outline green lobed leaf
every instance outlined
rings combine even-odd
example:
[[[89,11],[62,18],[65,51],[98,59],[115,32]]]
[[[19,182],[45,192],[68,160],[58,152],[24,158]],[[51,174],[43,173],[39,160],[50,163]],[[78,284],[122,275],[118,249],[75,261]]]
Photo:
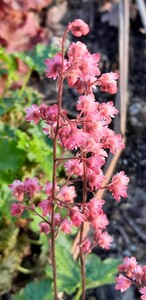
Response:
[[[52,281],[53,280],[45,279],[38,282],[32,282],[28,284],[25,288],[20,290],[17,294],[12,297],[12,300],[47,300],[54,300],[53,292],[52,287]]]
[[[53,57],[58,51],[59,50],[52,46],[43,44],[37,44],[35,48],[31,51],[21,52],[22,53],[18,52],[14,53],[14,56],[21,59],[23,61],[27,64],[29,68],[36,71],[40,74],[43,74],[45,70],[44,59],[48,58],[49,56],[50,58]]]
[[[48,180],[51,179],[52,173],[52,147],[48,147],[50,146],[45,142],[45,138],[42,132],[37,128],[36,128],[35,132],[32,136],[27,134],[27,133],[20,131],[22,130],[17,130],[16,133],[19,140],[18,143],[18,148],[23,150],[27,153],[27,157],[30,162],[34,162],[38,164],[39,164],[40,168],[45,172],[48,177]]]
[[[0,137],[0,158],[1,156],[0,165],[0,181],[10,183],[15,178],[16,174],[21,167],[23,166],[25,158],[25,152],[22,150],[17,148],[17,141],[16,139],[12,139],[7,136],[5,137]]]
[[[79,265],[77,261],[75,262],[71,254],[71,244],[62,234],[58,239],[56,243],[56,252],[57,272],[57,278],[58,290],[62,292],[66,292],[68,294],[72,294],[80,285],[81,280],[80,271]],[[48,276],[52,278],[52,272],[51,267],[47,266],[46,269],[47,276]]]
[[[120,262],[118,259],[114,259],[112,258],[101,261],[99,257],[98,256],[94,254],[89,254],[91,255],[87,256],[86,267],[86,289],[91,288],[92,288],[105,284],[110,284],[115,282],[115,280],[114,275],[117,273],[118,269],[119,268],[117,268]]]

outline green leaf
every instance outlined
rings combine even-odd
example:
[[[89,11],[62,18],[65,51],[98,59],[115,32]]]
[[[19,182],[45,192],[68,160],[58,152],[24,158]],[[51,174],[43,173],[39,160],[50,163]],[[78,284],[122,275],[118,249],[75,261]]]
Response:
[[[57,272],[57,278],[58,290],[62,292],[66,292],[68,294],[72,294],[80,285],[81,280],[80,271],[79,265],[77,261],[75,262],[71,254],[71,245],[69,241],[62,235],[58,238],[58,239],[56,243],[56,252]],[[46,272],[49,277],[52,277],[52,273],[51,268],[50,266],[46,267]]]
[[[94,288],[101,285],[106,284],[110,284],[115,282],[115,280],[114,276],[117,272],[118,271],[117,267],[118,267],[120,261],[116,259],[112,259],[112,258],[101,261],[99,257],[98,256],[94,254],[89,254],[91,255],[87,256],[86,267],[86,289],[90,288]]]
[[[4,97],[3,99],[3,103],[0,103],[0,115],[4,115],[4,114],[9,112],[14,106],[16,100],[11,97]]]
[[[34,162],[38,164],[43,171],[45,172],[48,177],[48,180],[52,178],[52,147],[48,147],[50,146],[45,142],[45,137],[44,135],[39,128],[36,127],[34,130],[33,135],[28,135],[27,133],[20,131],[22,130],[17,130],[16,133],[19,139],[18,144],[18,148],[23,150],[26,151],[27,157],[30,162]],[[32,131],[28,131],[31,132],[32,134]]]
[[[13,300],[48,300],[46,299],[52,300],[54,299],[52,287],[52,281],[48,279],[47,279],[36,282],[32,282],[25,287],[25,288],[20,290],[12,299]]]
[[[20,149],[17,148],[17,141],[16,139],[12,139],[7,136],[5,137],[0,137],[0,158],[1,156],[0,165],[0,181],[10,183],[15,178],[16,174],[21,167],[23,166],[24,162],[26,156],[24,151]]]
[[[54,56],[58,51],[55,47],[43,44],[37,44],[35,48],[31,51],[27,52],[29,51],[18,53],[19,52],[14,53],[14,56],[21,59],[23,61],[27,64],[29,68],[36,71],[40,74],[43,74],[45,70],[44,59],[50,57],[50,58]]]

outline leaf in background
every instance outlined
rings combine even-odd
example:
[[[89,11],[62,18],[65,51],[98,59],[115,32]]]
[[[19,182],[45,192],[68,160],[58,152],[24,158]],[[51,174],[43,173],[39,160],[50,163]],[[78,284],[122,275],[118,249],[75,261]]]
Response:
[[[26,133],[19,130],[16,131],[17,136],[19,139],[18,144],[18,148],[23,150],[26,151],[28,160],[31,162],[35,162],[35,163],[39,164],[40,169],[41,169],[45,172],[48,177],[48,180],[51,179],[52,173],[52,147],[49,147],[45,141],[45,138],[42,132],[36,127],[34,130],[35,131],[35,135],[33,131],[33,135],[31,136]]]
[[[25,288],[20,290],[13,298],[12,296],[12,300],[54,300],[54,298],[52,288],[52,280],[47,279],[36,282],[32,282],[28,284]]]
[[[115,281],[114,275],[116,274],[118,270],[117,268],[120,262],[118,259],[112,259],[114,258],[107,259],[103,261],[96,255],[94,254],[89,254],[91,255],[87,256],[86,267],[86,289],[90,288],[94,288],[101,285],[114,283]]]
[[[80,274],[80,270],[78,262],[73,260],[73,258],[71,254],[71,245],[69,241],[62,235],[57,239],[56,246],[56,252],[57,272],[57,276],[58,290],[62,292],[66,292],[68,294],[72,294],[80,285],[81,279]],[[51,267],[47,266],[46,268],[46,272],[48,276],[52,278],[52,272]]]
[[[14,107],[16,99],[14,99],[10,97],[3,97],[3,103],[0,103],[0,115],[5,115],[3,114],[7,113]]]
[[[13,181],[15,178],[16,174],[20,169],[23,166],[25,159],[26,156],[24,151],[20,149],[17,148],[17,143],[16,139],[12,139],[7,136],[5,137],[0,137],[0,158],[1,156],[0,165],[0,181],[9,183]]]
[[[29,51],[23,52],[18,52],[14,53],[14,56],[20,59],[26,63],[30,69],[37,71],[39,74],[43,74],[45,70],[44,59],[53,57],[58,51],[59,50],[54,47],[49,45],[43,44],[37,44],[33,50],[28,52]]]

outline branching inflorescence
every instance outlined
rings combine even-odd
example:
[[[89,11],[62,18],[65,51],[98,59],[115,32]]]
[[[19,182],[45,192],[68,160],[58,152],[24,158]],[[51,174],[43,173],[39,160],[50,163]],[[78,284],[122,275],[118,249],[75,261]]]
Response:
[[[108,233],[106,229],[108,222],[107,216],[103,211],[104,199],[97,199],[96,192],[99,189],[108,189],[112,194],[116,201],[119,201],[121,197],[127,197],[127,186],[129,179],[122,171],[113,176],[111,183],[106,184],[106,179],[102,171],[102,168],[108,155],[107,150],[114,154],[120,149],[125,147],[120,134],[115,134],[113,130],[109,129],[109,124],[118,112],[111,101],[106,103],[100,103],[96,102],[93,92],[94,87],[99,86],[100,90],[106,92],[113,94],[117,92],[117,84],[118,74],[114,73],[106,73],[101,75],[98,65],[100,58],[99,53],[90,54],[85,44],[79,41],[75,43],[71,43],[67,52],[67,58],[64,58],[64,51],[66,36],[70,30],[77,38],[90,32],[88,25],[78,18],[77,20],[69,23],[63,37],[61,46],[62,46],[61,52],[57,53],[54,58],[45,60],[46,70],[46,77],[56,79],[58,83],[58,96],[57,103],[49,107],[44,103],[40,106],[34,104],[31,108],[27,108],[26,121],[34,122],[37,125],[40,119],[44,121],[43,131],[53,142],[53,171],[52,182],[47,182],[44,188],[39,183],[37,178],[32,179],[26,178],[23,183],[16,179],[10,186],[13,194],[19,203],[12,203],[11,212],[13,216],[20,216],[26,208],[31,210],[42,218],[42,222],[39,224],[41,232],[45,232],[50,237],[51,258],[53,270],[54,288],[54,299],[57,299],[56,261],[55,256],[55,241],[58,234],[61,230],[65,234],[70,234],[73,226],[80,227],[80,240],[79,244],[82,280],[82,300],[85,299],[85,255],[90,252],[95,245],[105,249],[109,249],[112,241],[112,237]],[[76,106],[77,112],[77,117],[71,120],[62,106],[63,83],[65,78],[69,86],[77,90],[80,95]],[[133,279],[136,283],[137,277],[128,276],[125,280],[122,274],[117,281],[116,288],[122,291],[126,290],[131,284]],[[42,189],[47,196],[38,205],[43,213],[39,214],[33,199],[34,194]],[[57,169],[61,164],[65,167],[67,177],[61,187],[57,181]],[[73,184],[75,179],[83,182],[83,190],[82,199],[75,202],[77,196],[75,188]],[[87,237],[83,238],[84,223],[89,221],[94,233],[93,238]],[[57,143],[62,147],[62,156],[57,158]],[[68,158],[66,154],[71,150],[75,150],[76,156]],[[25,205],[23,201],[25,198],[30,199],[29,204]],[[141,293],[145,293],[146,287],[141,286]],[[88,196],[89,191],[93,195],[90,200]],[[141,299],[146,299],[146,295],[141,297]]]

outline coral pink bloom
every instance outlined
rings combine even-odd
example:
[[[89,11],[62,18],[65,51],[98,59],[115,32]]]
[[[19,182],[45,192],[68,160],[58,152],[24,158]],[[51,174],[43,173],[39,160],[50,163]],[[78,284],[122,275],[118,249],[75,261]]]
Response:
[[[82,253],[90,253],[91,251],[91,241],[90,240],[86,238],[81,246],[80,245]]]
[[[23,204],[19,203],[13,203],[11,206],[11,214],[12,216],[16,216],[20,217],[22,214],[25,208],[25,206]]]
[[[82,176],[83,172],[83,164],[84,163],[80,162],[80,160],[71,159],[69,160],[65,163],[64,164],[65,169],[67,174],[69,175],[70,174],[78,175]]]
[[[12,194],[15,196],[18,201],[23,201],[24,195],[24,183],[19,180],[14,180],[14,181],[13,183],[9,185],[9,187],[13,192]]]
[[[80,110],[85,113],[87,112],[94,111],[97,109],[97,103],[95,103],[95,98],[93,94],[90,94],[86,96],[81,96],[79,97],[79,101],[77,103],[77,110]]]
[[[68,234],[71,233],[71,221],[66,219],[64,219],[60,227],[63,232],[64,233]]]
[[[104,205],[105,201],[103,199],[99,199],[96,197],[92,198],[87,204],[87,206],[90,212],[95,215],[97,214],[99,209]]]
[[[122,139],[121,134],[116,134],[111,130],[108,129],[108,131],[109,135],[108,135],[102,139],[104,149],[105,148],[109,148],[111,153],[115,154],[118,150],[126,148],[125,147],[125,146],[123,142],[122,143]]]
[[[142,300],[146,300],[146,286],[143,287],[139,289],[139,290],[142,295],[140,299]]]
[[[100,169],[100,173],[98,175],[96,174],[92,174],[87,176],[88,183],[92,190],[95,188],[96,189],[97,189],[101,188],[104,180],[106,179],[101,170]]]
[[[37,125],[40,119],[41,115],[39,109],[39,107],[35,104],[33,104],[30,108],[26,108],[25,110],[27,113],[26,118],[25,116],[26,121],[32,121]]]
[[[144,265],[143,268],[143,279],[142,279],[145,286],[146,284],[146,265]]]
[[[143,281],[144,278],[144,269],[141,265],[137,265],[134,270],[134,276],[132,275],[133,276],[132,279],[136,280],[136,283],[137,281],[140,286],[142,282],[144,283],[144,279]]]
[[[89,26],[82,20],[81,19],[77,19],[73,21],[74,22],[69,23],[68,28],[72,33],[74,35],[77,37],[81,37],[80,36],[88,34],[89,30]]]
[[[61,53],[57,53],[54,57],[53,59],[45,59],[45,61],[44,62],[47,68],[46,71],[46,76],[47,78],[51,78],[55,79],[59,76],[61,75],[62,61],[62,55]],[[67,67],[67,62],[68,61],[64,60],[64,64],[63,71],[64,72]]]
[[[87,53],[88,53],[87,46],[83,43],[79,41],[75,43],[71,43],[71,45],[70,45],[67,53],[69,58],[69,63],[74,65],[78,63],[80,61],[81,57]]]
[[[115,116],[118,112],[118,110],[113,106],[113,102],[111,101],[110,101],[106,103],[100,103],[98,107],[100,115],[100,118],[103,119],[107,120],[109,124],[111,122],[111,118],[114,118]]]
[[[108,92],[111,94],[115,94],[117,91],[117,84],[116,79],[120,78],[118,77],[120,76],[116,73],[114,73],[110,72],[112,73],[107,73],[100,75],[102,76],[98,79],[97,83],[100,87],[101,91]]]
[[[50,225],[48,223],[42,222],[39,224],[40,230],[42,232],[48,234],[50,231]]]
[[[52,208],[52,201],[48,200],[49,199],[45,199],[41,201],[38,205],[42,210],[42,215],[45,216],[49,214],[51,212]]]
[[[118,268],[120,272],[124,272],[127,274],[125,275],[131,278],[134,276],[134,271],[137,265],[137,262],[135,257],[130,257],[132,258],[126,257],[125,256],[123,264],[119,265],[119,268]]]
[[[94,157],[87,158],[86,162],[87,166],[87,168],[91,170],[90,174],[91,172],[92,174],[92,172],[96,174],[100,173],[98,172],[98,168],[104,165],[105,161],[105,158],[102,156],[92,156]]]
[[[118,173],[112,177],[111,185],[110,183],[107,187],[108,188],[110,192],[111,191],[114,198],[118,201],[119,201],[121,197],[127,197],[127,185],[129,181],[129,178],[125,175],[124,171],[122,171]]]
[[[92,136],[96,143],[99,143],[100,142],[102,137],[107,136],[108,132],[108,129],[105,125],[104,127],[103,121],[94,121],[92,122],[87,124],[86,129],[88,133]]]
[[[41,188],[42,190],[42,186],[40,186],[38,182],[38,178],[34,177],[36,178],[30,179],[31,178],[26,178],[24,182],[24,187],[25,193],[28,197],[32,198],[36,191],[37,193]]]
[[[72,125],[70,128],[70,126],[62,128],[61,129],[59,132],[60,138],[64,148],[71,150],[76,149],[79,147],[83,146],[84,148],[84,144],[85,142],[87,137],[87,133],[82,130],[83,129],[78,129],[77,127]]]
[[[77,227],[81,227],[80,226],[82,223],[83,222],[85,221],[84,216],[79,210],[80,209],[76,206],[74,206],[71,210],[70,208],[69,215],[73,225]]]
[[[48,106],[44,112],[43,113],[43,118],[47,123],[47,124],[51,125],[57,121],[58,111],[58,106],[57,104],[53,104],[55,105]]]
[[[98,230],[95,234],[95,239],[98,245],[102,248],[108,250],[110,247],[113,240],[113,238],[106,232],[107,231],[103,232],[100,230]]]
[[[106,216],[103,212],[101,208],[99,211],[99,214],[97,210],[96,215],[93,215],[92,222],[91,222],[94,229],[98,230],[99,229],[103,229],[101,230],[105,229],[109,222],[108,221]]]
[[[76,197],[75,187],[73,186],[63,186],[60,190],[60,191],[57,196],[58,199],[62,201],[69,202],[67,203],[71,203],[73,202],[75,197]]]
[[[61,222],[61,214],[60,213],[57,213],[54,215],[55,227],[56,225],[59,226]]]
[[[121,290],[121,292],[124,292],[131,286],[132,282],[127,278],[120,274],[118,278],[116,278],[116,284],[115,289],[117,290]]]
[[[52,182],[47,182],[45,186],[45,191],[44,191],[48,196],[49,197],[53,196],[52,195],[52,184],[53,186]],[[58,193],[60,189],[59,185],[58,187],[56,183],[55,188],[56,193]]]

